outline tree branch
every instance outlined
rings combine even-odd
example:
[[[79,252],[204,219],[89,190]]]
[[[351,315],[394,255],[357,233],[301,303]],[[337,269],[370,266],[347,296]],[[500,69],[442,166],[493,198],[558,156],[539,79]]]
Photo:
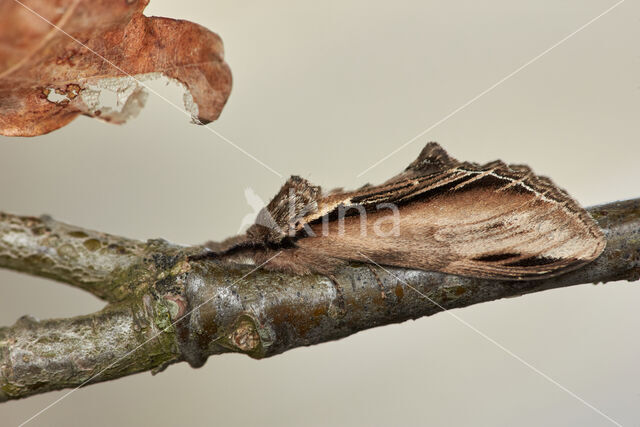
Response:
[[[122,303],[109,306],[98,313],[66,319],[57,319],[41,321],[29,316],[23,316],[10,328],[0,328],[0,347],[2,351],[2,367],[0,399],[35,394],[54,389],[71,388],[106,379],[111,379],[155,368],[178,356],[171,334],[160,334],[155,324],[149,321],[152,317],[144,312],[145,307]]]
[[[578,270],[550,279],[534,281],[506,281],[482,280],[431,272],[355,264],[343,269],[336,277],[341,293],[328,278],[321,276],[298,276],[264,271],[247,266],[231,266],[210,260],[191,260],[190,256],[200,253],[201,247],[180,247],[158,239],[143,243],[67,226],[51,221],[0,214],[0,266],[56,279],[85,289],[111,302],[103,311],[87,316],[39,322],[31,318],[23,318],[11,327],[0,328],[0,400],[14,399],[53,390],[99,382],[146,370],[158,371],[175,362],[186,361],[195,367],[202,365],[209,356],[226,352],[241,352],[256,358],[268,357],[294,348],[338,339],[362,330],[492,300],[578,284],[638,279],[640,275],[640,198],[589,208],[590,212],[607,235],[607,248],[597,260]]]
[[[108,301],[115,301],[121,297],[113,287],[113,276],[130,268],[144,251],[144,244],[138,241],[119,237],[71,226],[54,220],[47,216],[38,218],[0,213],[0,267],[2,267],[56,280],[84,289],[99,297]]]

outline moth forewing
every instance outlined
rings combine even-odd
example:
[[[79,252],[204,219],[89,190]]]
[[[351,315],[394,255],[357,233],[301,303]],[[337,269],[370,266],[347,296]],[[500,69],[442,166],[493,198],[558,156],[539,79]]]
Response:
[[[367,186],[352,192],[334,191],[322,198],[319,188],[298,177],[292,177],[268,205],[268,212],[278,226],[293,230],[288,241],[284,242],[279,234],[266,232],[248,233],[244,239],[236,239],[233,250],[218,252],[221,258],[244,251],[242,255],[262,260],[275,249],[281,250],[281,255],[267,264],[267,268],[284,270],[302,274],[309,272],[332,274],[336,268],[349,261],[375,262],[381,265],[411,268],[469,276],[511,280],[544,278],[567,272],[593,260],[604,250],[605,238],[593,219],[563,190],[554,185],[548,178],[536,176],[526,165],[509,166],[498,160],[484,165],[458,161],[451,157],[436,143],[429,143],[405,171],[380,186]],[[297,216],[295,222],[284,216],[285,204],[294,205]]]

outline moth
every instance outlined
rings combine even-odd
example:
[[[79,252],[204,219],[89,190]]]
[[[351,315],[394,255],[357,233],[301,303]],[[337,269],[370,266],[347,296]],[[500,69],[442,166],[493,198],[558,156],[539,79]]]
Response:
[[[320,188],[297,176],[291,177],[258,216],[246,234],[230,238],[220,243],[208,242],[205,256],[231,262],[261,265],[266,269],[301,274],[319,273],[332,277],[338,268],[350,262],[358,262],[441,272],[464,276],[508,280],[528,280],[552,277],[578,268],[598,257],[606,245],[604,234],[587,212],[563,190],[546,177],[538,176],[526,165],[508,165],[498,160],[483,165],[455,160],[438,143],[430,142],[402,173],[377,186],[367,185],[355,191],[334,190],[324,195]]]

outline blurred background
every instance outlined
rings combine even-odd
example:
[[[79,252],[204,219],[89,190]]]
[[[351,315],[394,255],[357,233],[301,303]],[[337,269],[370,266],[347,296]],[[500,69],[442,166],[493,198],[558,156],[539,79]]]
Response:
[[[121,127],[82,117],[49,135],[28,139],[0,137],[0,210],[21,214],[47,214],[76,225],[140,239],[159,237],[186,244],[235,235],[244,216],[254,211],[244,197],[248,187],[267,202],[289,174],[299,174],[327,189],[381,182],[404,168],[430,139],[438,141],[461,160],[528,163],[538,173],[549,176],[585,206],[640,196],[640,2],[627,1],[364,175],[358,174],[616,3],[610,0],[514,1],[312,1],[152,0],[146,14],[193,20],[221,35],[235,80],[231,97],[219,120],[209,125],[283,176],[271,172],[152,94],[140,116]],[[239,355],[213,356],[201,370],[178,364],[154,377],[145,373],[80,389],[32,421],[29,426],[189,425],[262,426],[386,425],[605,426],[610,422],[445,313],[432,317],[369,330],[336,342],[294,350],[261,362]],[[640,283],[584,285],[457,309],[456,314],[623,425],[640,425],[640,310]],[[9,325],[25,313],[41,318],[74,316],[99,310],[103,303],[78,289],[8,271],[0,271],[0,324]],[[66,392],[54,392],[0,405],[1,425],[19,424]],[[179,87],[156,82],[149,85],[176,104],[183,105]]]

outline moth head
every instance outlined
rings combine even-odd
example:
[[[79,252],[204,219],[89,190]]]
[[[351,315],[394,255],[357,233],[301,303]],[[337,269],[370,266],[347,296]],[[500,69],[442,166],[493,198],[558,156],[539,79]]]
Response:
[[[277,223],[267,208],[261,209],[254,224],[247,229],[246,234],[250,240],[256,243],[262,243],[266,244],[271,243],[279,243],[288,235]]]
[[[313,185],[306,180],[298,176],[291,176],[265,208],[260,211],[254,224],[247,231],[247,237],[256,243],[276,244],[281,242],[288,237],[293,237],[307,217],[318,210],[318,201],[321,197],[321,187]]]

